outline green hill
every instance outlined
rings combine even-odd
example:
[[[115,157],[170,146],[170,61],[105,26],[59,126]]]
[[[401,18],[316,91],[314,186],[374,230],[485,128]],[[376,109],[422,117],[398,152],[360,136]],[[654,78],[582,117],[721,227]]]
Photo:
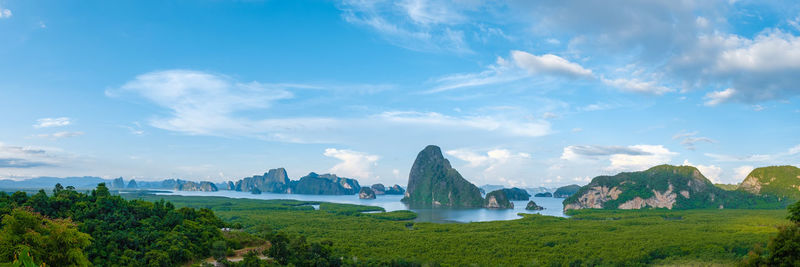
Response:
[[[800,199],[800,168],[786,165],[787,166],[771,166],[754,169],[739,186],[739,190],[746,191],[755,194],[776,196],[780,198],[789,198],[795,200]]]
[[[776,208],[785,207],[786,203],[781,202],[778,198],[769,196],[758,196],[742,191],[727,191],[715,186],[695,167],[685,166],[659,165],[644,171],[634,172],[625,172],[612,176],[598,176],[572,196],[564,200],[565,210],[580,209],[631,209],[654,208],[681,209],[710,208]]]

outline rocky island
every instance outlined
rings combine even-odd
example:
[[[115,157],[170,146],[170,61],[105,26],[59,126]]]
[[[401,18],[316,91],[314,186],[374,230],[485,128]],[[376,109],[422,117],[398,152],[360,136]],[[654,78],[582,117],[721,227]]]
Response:
[[[544,208],[538,205],[533,201],[529,201],[527,204],[525,209],[528,210],[543,210]]]
[[[484,207],[492,209],[514,209],[514,204],[508,200],[509,198],[505,189],[500,189],[487,193],[484,202]]]
[[[361,187],[361,188],[358,195],[359,197],[359,199],[375,199],[376,197],[376,193],[369,187]]]
[[[449,161],[443,157],[440,147],[429,145],[418,154],[412,166],[405,195],[402,201],[413,207],[450,207],[473,208],[484,207],[484,202],[478,187],[466,180],[451,166]]]

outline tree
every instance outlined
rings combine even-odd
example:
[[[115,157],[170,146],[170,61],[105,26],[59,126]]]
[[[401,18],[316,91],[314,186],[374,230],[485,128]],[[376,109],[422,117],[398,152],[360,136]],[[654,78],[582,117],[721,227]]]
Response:
[[[789,214],[788,219],[793,223],[788,226],[784,226],[779,229],[778,235],[771,239],[765,252],[760,246],[756,246],[754,250],[750,251],[742,264],[746,266],[800,266],[800,200],[798,202],[788,207]]]
[[[798,202],[788,207],[789,214],[788,219],[797,224],[800,223],[800,201],[798,201]]]
[[[26,251],[30,251],[30,255],[38,264],[45,263],[55,266],[88,266],[90,262],[82,250],[90,244],[90,236],[77,230],[76,226],[69,220],[59,219],[51,220],[23,208],[16,208],[11,213],[4,216],[2,220],[3,226],[0,230],[0,261],[8,262],[14,260],[14,256]]]

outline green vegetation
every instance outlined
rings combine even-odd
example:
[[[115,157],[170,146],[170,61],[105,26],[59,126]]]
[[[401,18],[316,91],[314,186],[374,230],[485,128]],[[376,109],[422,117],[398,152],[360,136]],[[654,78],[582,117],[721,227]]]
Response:
[[[25,192],[16,192],[10,195],[0,192],[0,213],[3,217],[0,239],[0,262],[12,262],[15,256],[28,249],[36,264],[43,263],[56,266],[85,266],[91,263],[98,266],[118,265],[123,266],[174,266],[209,255],[212,242],[223,239],[219,229],[225,225],[210,209],[177,208],[165,201],[151,202],[136,200],[128,201],[118,196],[112,196],[103,183],[89,194],[79,193],[70,187],[64,188],[58,184],[50,197],[42,190],[30,197]]]
[[[749,266],[800,266],[800,201],[789,207],[789,218],[792,224],[780,227],[778,234],[770,240],[766,250],[762,249],[760,245],[756,246],[748,255],[742,265]]]
[[[789,224],[785,210],[666,210],[662,209],[629,211],[617,210],[579,210],[570,212],[571,219],[537,215],[527,215],[519,220],[456,224],[443,224],[385,220],[354,211],[376,210],[376,207],[280,200],[256,200],[198,197],[164,196],[140,196],[145,200],[165,199],[180,207],[210,208],[229,224],[241,224],[244,232],[255,233],[265,225],[279,233],[289,236],[304,235],[309,242],[332,242],[330,247],[332,255],[348,255],[346,259],[362,265],[416,263],[439,263],[445,265],[586,265],[625,265],[714,263],[731,265],[743,260],[754,245],[766,246],[768,240],[778,232],[778,228]],[[320,210],[311,209],[311,204],[320,204]]]
[[[782,198],[788,198],[794,200],[800,200],[800,167],[788,166],[774,166],[757,168],[752,171],[742,183],[739,189],[756,194],[775,196]]]
[[[565,205],[571,204],[587,207],[594,203],[583,203],[580,198],[596,188],[603,187],[614,190],[619,190],[619,194],[616,199],[611,198],[596,200],[605,209],[616,209],[621,205],[637,197],[647,199],[655,196],[654,191],[664,194],[670,193],[675,195],[675,203],[669,207],[673,209],[687,209],[730,208],[738,209],[747,208],[769,208],[776,209],[785,207],[790,203],[773,196],[758,196],[742,191],[727,191],[715,186],[694,167],[686,166],[658,165],[645,171],[635,172],[625,172],[612,176],[599,176],[593,179],[591,183],[583,187],[576,193],[564,201]]]
[[[22,255],[26,261],[31,261],[36,264],[47,263],[59,263],[64,265],[81,266],[88,265],[89,261],[82,250],[90,244],[89,235],[79,232],[71,221],[63,219],[50,220],[39,214],[31,212],[27,207],[16,207],[10,213],[3,216],[0,232],[0,261],[7,261],[19,259]]]
[[[733,191],[737,189],[738,189],[739,185],[733,184],[715,184],[713,185],[723,190],[729,191]]]

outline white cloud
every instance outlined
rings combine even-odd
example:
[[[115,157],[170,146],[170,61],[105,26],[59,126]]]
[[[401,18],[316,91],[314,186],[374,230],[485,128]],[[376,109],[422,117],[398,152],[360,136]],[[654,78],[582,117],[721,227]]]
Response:
[[[32,126],[36,128],[57,127],[68,126],[71,122],[69,118],[65,117],[60,117],[58,118],[46,118],[38,119],[36,124]]]
[[[526,185],[525,181],[508,177],[524,177],[523,167],[530,164],[531,155],[523,152],[513,152],[507,149],[492,149],[484,152],[468,149],[457,149],[444,152],[449,156],[467,162],[466,169],[473,168],[480,172],[480,177],[484,183],[494,183],[499,182],[513,186],[522,186]]]
[[[672,59],[668,66],[671,74],[683,78],[690,87],[725,86],[728,89],[709,92],[706,96],[706,105],[712,106],[727,102],[755,103],[786,98],[800,95],[800,87],[796,86],[800,81],[800,37],[775,29],[767,29],[751,39],[736,35],[716,32],[698,37],[696,43],[680,55]]]
[[[494,116],[473,116],[453,117],[434,112],[404,112],[396,111],[394,112],[385,112],[378,115],[377,117],[390,122],[400,123],[430,125],[434,125],[442,127],[457,127],[477,129],[493,132],[498,132],[504,134],[513,136],[534,137],[544,136],[550,133],[550,124],[546,121],[526,121],[512,120]]]
[[[658,95],[662,95],[669,92],[673,92],[676,90],[663,86],[662,86],[653,81],[642,81],[635,78],[631,79],[625,79],[621,78],[615,79],[610,79],[602,78],[603,83],[617,88],[623,91],[636,93],[640,93]]]
[[[560,117],[556,114],[552,112],[544,112],[542,116],[543,119],[552,119]]]
[[[516,50],[511,50],[511,56],[516,65],[532,74],[538,74],[558,76],[562,76],[572,78],[589,77],[593,76],[592,71],[584,68],[580,65],[569,61],[556,55],[550,54],[546,54],[539,56],[525,52]]]
[[[288,88],[307,88],[311,86],[292,84],[267,84],[256,82],[242,83],[226,76],[190,70],[169,70],[146,73],[138,76],[117,89],[105,91],[108,96],[114,97],[132,93],[169,110],[169,116],[152,118],[149,123],[154,127],[194,135],[216,135],[220,136],[235,135],[250,136],[289,142],[303,142],[287,133],[299,129],[311,129],[329,126],[334,120],[323,118],[254,119],[237,115],[241,111],[266,110],[273,102],[293,97]]]
[[[2,6],[0,6],[0,19],[4,19],[12,17],[12,11],[8,9],[2,8]]]
[[[679,154],[669,150],[661,145],[635,145],[629,147],[647,152],[649,155],[639,155],[617,154],[611,155],[609,159],[611,163],[608,168],[609,170],[630,171],[634,171],[643,170],[657,165],[669,163],[674,156]]]
[[[398,169],[394,169],[393,168],[392,173],[395,179],[396,177],[396,179],[400,178],[400,171]]]
[[[669,163],[674,155],[679,154],[669,150],[661,145],[633,145],[631,146],[568,146],[564,148],[561,157],[562,160],[573,161],[589,161],[608,160],[609,165],[604,169],[608,171],[636,171],[646,169],[657,165]]]
[[[72,132],[66,131],[60,131],[62,132],[58,132],[50,134],[40,134],[36,135],[37,137],[51,139],[57,140],[58,139],[73,137],[84,135],[84,133],[79,131]]]
[[[516,68],[505,59],[501,57],[498,57],[495,64],[488,66],[487,70],[477,73],[453,74],[441,77],[435,80],[438,85],[424,93],[436,93],[456,89],[489,85],[493,84],[497,84],[515,81],[526,77],[529,75]]]
[[[754,167],[749,165],[744,165],[734,169],[735,177],[733,177],[735,181],[739,181],[736,183],[738,183],[745,180],[744,179],[754,170]]]
[[[506,83],[536,76],[543,76],[560,77],[573,79],[578,78],[593,78],[592,71],[558,56],[550,54],[545,54],[540,56],[521,51],[512,50],[510,54],[510,59],[506,59],[502,57],[498,57],[495,63],[488,66],[486,70],[478,73],[467,73],[446,75],[435,80],[436,86],[423,93],[436,93],[456,89]]]
[[[723,183],[720,178],[723,171],[721,167],[713,165],[696,165],[691,163],[687,160],[683,161],[683,165],[688,166],[693,166],[697,168],[703,175],[714,183]]]
[[[465,17],[461,14],[457,12],[455,8],[449,3],[445,1],[408,0],[397,3],[405,12],[410,19],[415,23],[427,25],[430,24],[456,24],[464,21]]]
[[[39,148],[31,147],[11,146],[0,143],[0,169],[4,169],[8,168],[13,169],[23,169],[54,166],[59,162],[56,158],[49,154],[46,150]]]
[[[356,151],[343,149],[327,148],[323,154],[324,156],[331,157],[341,160],[341,162],[332,167],[329,171],[340,176],[357,178],[366,181],[375,179],[371,174],[371,170],[372,168],[380,158],[379,156]]]
[[[441,77],[435,80],[436,86],[423,93],[435,93],[457,89],[507,83],[535,77],[554,77],[570,79],[594,79],[598,77],[589,69],[556,55],[551,54],[535,55],[524,51],[512,50],[509,59],[498,57],[495,63],[487,67],[484,71],[477,73],[469,73],[453,74]],[[643,81],[637,78],[627,78],[608,79],[600,76],[599,80],[605,84],[616,88],[623,92],[627,92],[662,95],[676,90],[663,86],[654,81]]]
[[[715,106],[721,103],[730,101],[734,97],[736,93],[736,89],[730,88],[720,91],[713,91],[706,94],[705,99],[709,99],[705,103],[706,106]]]
[[[344,20],[353,24],[365,26],[370,28],[379,34],[386,40],[394,45],[416,51],[450,51],[458,53],[470,53],[471,51],[464,37],[464,31],[454,26],[463,18],[454,7],[464,7],[464,5],[455,6],[440,2],[433,2],[412,0],[396,3],[389,1],[375,1],[343,0],[339,7],[342,11]]]
[[[485,166],[487,167],[485,171],[492,171],[498,166],[507,162],[512,159],[519,159],[517,158],[525,159],[530,158],[530,154],[526,153],[513,153],[506,149],[493,149],[486,152],[486,154],[479,154],[473,151],[465,149],[448,150],[446,154],[467,162],[469,167],[478,167]]]

